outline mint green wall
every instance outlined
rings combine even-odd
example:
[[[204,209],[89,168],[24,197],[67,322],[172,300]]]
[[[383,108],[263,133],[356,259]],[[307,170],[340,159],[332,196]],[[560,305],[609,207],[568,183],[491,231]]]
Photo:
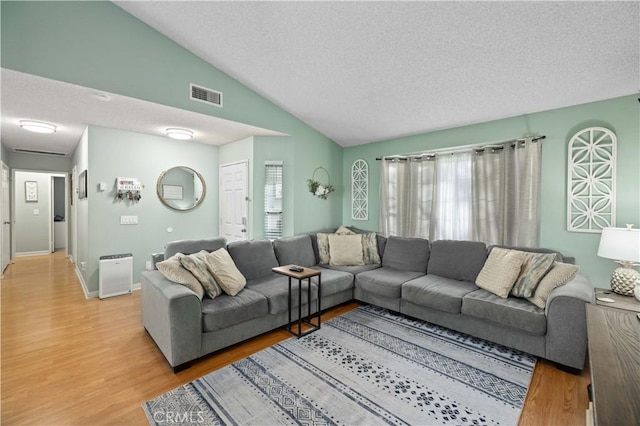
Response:
[[[1,1],[2,37],[1,61],[3,67],[197,112],[280,131],[291,136],[291,146],[295,160],[290,177],[296,194],[304,193],[307,181],[315,167],[322,166],[330,170],[332,182],[341,188],[342,170],[342,150],[340,146],[272,103],[215,68],[113,4],[108,2],[23,2]],[[295,215],[292,228],[294,232],[302,232],[339,224],[342,210],[342,198],[338,192],[326,201],[301,196],[294,199]],[[213,107],[187,99],[190,81],[224,93],[224,108]]]
[[[88,201],[89,253],[85,281],[89,291],[96,291],[98,287],[98,261],[100,256],[121,253],[132,253],[134,257],[134,282],[139,282],[139,277],[152,253],[162,252],[166,243],[173,240],[196,238],[212,238],[218,236],[218,177],[217,172],[218,148],[214,146],[99,127],[90,126],[88,133],[88,198],[79,202]],[[207,185],[207,193],[201,205],[191,211],[177,211],[164,206],[157,197],[156,182],[161,172],[175,166],[188,166],[201,173]],[[144,186],[141,202],[115,201],[117,177],[137,178]],[[139,225],[120,225],[120,215],[138,215]],[[107,191],[98,191],[99,182],[106,183]],[[167,232],[169,227],[173,228],[173,232]]]
[[[349,185],[351,164],[357,159],[366,159],[370,169],[369,221],[352,221],[350,209],[350,194],[347,189],[343,195],[343,219],[345,223],[372,230],[378,230],[379,184],[379,164],[375,157],[508,139],[532,135],[547,135],[543,148],[541,193],[540,246],[556,249],[569,256],[573,256],[594,285],[607,287],[610,275],[616,265],[610,261],[596,256],[600,234],[566,232],[567,156],[568,141],[577,131],[589,126],[601,126],[611,129],[618,137],[617,174],[617,226],[622,226],[626,223],[633,223],[640,228],[640,116],[637,95],[619,98],[452,129],[391,140],[345,149],[343,159],[345,185]]]
[[[16,152],[8,152],[8,158],[12,168],[46,171],[50,171],[69,172],[71,168],[71,157],[59,157],[43,155],[18,153]]]

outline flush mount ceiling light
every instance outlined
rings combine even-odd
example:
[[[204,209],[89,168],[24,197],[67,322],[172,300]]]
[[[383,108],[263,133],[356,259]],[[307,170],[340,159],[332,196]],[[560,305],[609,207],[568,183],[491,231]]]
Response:
[[[166,130],[166,135],[171,138],[181,140],[187,140],[193,138],[193,132],[189,130],[185,129],[175,128],[169,128],[167,129]]]
[[[97,93],[93,95],[99,100],[103,102],[107,102],[111,100],[111,97],[108,95],[104,93]]]
[[[56,132],[57,126],[49,123],[29,120],[20,120],[20,126],[24,129],[32,132],[41,133],[52,133]]]

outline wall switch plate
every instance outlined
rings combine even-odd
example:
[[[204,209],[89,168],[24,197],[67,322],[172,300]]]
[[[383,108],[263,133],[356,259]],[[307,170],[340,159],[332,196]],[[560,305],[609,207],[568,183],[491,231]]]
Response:
[[[152,262],[150,261],[146,261],[146,270],[152,270]]]
[[[40,214],[39,209],[34,209],[33,211],[33,215],[38,215]]]
[[[123,225],[137,225],[138,223],[138,216],[120,216],[120,224]]]
[[[107,188],[107,186],[105,182],[100,182],[98,186],[99,191],[105,191]]]

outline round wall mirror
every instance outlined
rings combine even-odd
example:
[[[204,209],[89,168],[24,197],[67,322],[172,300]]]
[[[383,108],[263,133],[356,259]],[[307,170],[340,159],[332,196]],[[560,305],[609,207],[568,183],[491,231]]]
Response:
[[[203,202],[206,192],[206,185],[204,179],[198,172],[188,167],[181,166],[172,168],[162,172],[157,181],[157,194],[162,203],[168,207],[177,210],[184,211],[193,209]]]

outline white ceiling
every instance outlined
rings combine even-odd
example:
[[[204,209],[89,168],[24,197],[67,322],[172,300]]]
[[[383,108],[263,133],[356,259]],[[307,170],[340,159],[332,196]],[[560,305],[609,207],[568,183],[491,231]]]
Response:
[[[2,142],[9,151],[17,148],[48,152],[71,154],[74,150],[86,125],[94,125],[160,136],[165,136],[166,128],[175,127],[190,129],[194,132],[193,140],[202,143],[219,145],[254,135],[283,136],[281,133],[201,114],[62,82],[6,69],[1,69],[1,105],[2,115],[1,126]],[[39,134],[26,131],[19,127],[19,121],[24,119],[49,122],[57,125],[56,134]],[[94,95],[102,93],[111,97],[108,102],[101,101]]]
[[[416,134],[637,93],[640,85],[640,2],[278,2],[158,1],[124,2],[116,0],[116,4],[345,147],[412,134]],[[72,153],[86,124],[161,135],[167,127],[184,127],[196,130],[195,141],[219,145],[254,134],[281,135],[271,131],[117,95],[105,104],[95,99],[96,90],[3,69],[1,74],[2,142],[8,148],[21,148]],[[52,135],[40,135],[20,130],[18,119],[34,119],[58,123],[59,131]]]

